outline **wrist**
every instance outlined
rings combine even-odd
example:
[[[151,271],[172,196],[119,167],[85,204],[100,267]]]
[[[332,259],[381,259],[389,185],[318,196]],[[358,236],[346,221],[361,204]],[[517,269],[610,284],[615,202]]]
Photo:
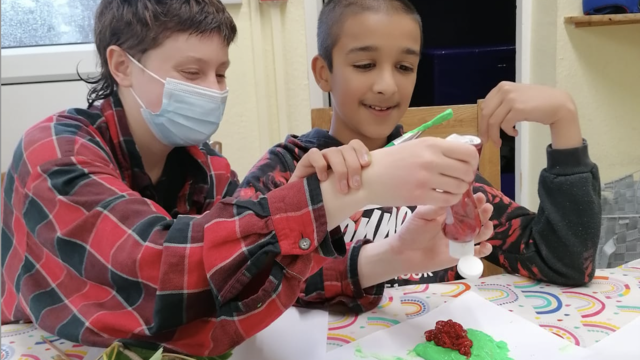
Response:
[[[361,286],[364,288],[376,285],[387,281],[397,276],[404,274],[403,270],[404,264],[402,257],[394,248],[393,243],[393,236],[384,240],[373,243],[369,243],[363,246],[358,257],[358,270]]]
[[[346,219],[357,211],[363,208],[366,204],[365,198],[362,190],[356,190],[352,189],[346,194],[339,193],[335,180],[332,175],[329,175],[329,179],[320,183],[320,189],[322,194],[328,229],[332,229],[340,225]]]
[[[583,141],[576,107],[573,101],[569,99],[559,111],[559,115],[555,121],[549,125],[552,142],[552,147],[555,149],[565,149],[578,147],[582,145]]]
[[[363,206],[378,205],[380,199],[378,191],[374,190],[382,178],[378,170],[380,161],[375,158],[380,159],[380,151],[373,151],[369,154],[371,161],[371,165],[363,169],[361,174],[362,180],[362,185],[359,190],[359,196],[358,200],[363,202]]]

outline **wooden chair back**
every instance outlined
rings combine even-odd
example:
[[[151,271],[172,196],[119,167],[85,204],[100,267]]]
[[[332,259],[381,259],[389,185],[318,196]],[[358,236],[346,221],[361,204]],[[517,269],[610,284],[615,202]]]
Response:
[[[218,152],[220,154],[222,154],[222,143],[218,141],[212,141],[210,144],[212,148]]]
[[[482,100],[476,104],[464,105],[409,108],[400,123],[404,126],[405,131],[409,131],[432,119],[449,108],[453,110],[453,118],[445,123],[432,127],[423,133],[422,136],[432,136],[444,138],[454,133],[465,135],[478,135],[478,122]],[[488,180],[496,189],[500,189],[500,156],[499,149],[491,143],[483,144],[482,155],[480,161],[479,168],[480,174]],[[332,113],[332,108],[318,108],[311,111],[312,128],[330,129]],[[483,276],[499,274],[503,273],[502,269],[485,261],[485,269]]]

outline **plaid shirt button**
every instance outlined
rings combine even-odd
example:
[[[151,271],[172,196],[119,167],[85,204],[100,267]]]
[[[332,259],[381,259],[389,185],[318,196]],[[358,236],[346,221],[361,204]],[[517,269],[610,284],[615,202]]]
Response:
[[[309,239],[305,238],[304,238],[299,241],[299,248],[303,250],[308,250],[311,246],[311,242]]]

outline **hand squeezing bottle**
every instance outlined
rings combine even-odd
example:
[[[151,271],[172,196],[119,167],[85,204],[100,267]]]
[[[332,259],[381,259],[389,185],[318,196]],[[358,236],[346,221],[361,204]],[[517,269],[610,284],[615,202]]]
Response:
[[[457,269],[461,276],[468,279],[477,279],[482,275],[483,269],[483,264],[481,260],[474,255],[475,244],[474,239],[480,230],[482,225],[477,206],[472,191],[472,186],[471,184],[458,203],[447,209],[443,230],[444,235],[449,239],[449,252],[451,257],[458,259]],[[482,145],[481,140],[475,136],[453,134],[446,139],[448,140],[461,142],[472,145],[478,150],[478,154],[481,155]]]

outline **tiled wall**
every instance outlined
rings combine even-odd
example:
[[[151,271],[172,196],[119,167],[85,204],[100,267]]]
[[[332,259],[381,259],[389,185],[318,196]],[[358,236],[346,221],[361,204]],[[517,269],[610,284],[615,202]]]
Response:
[[[640,220],[640,172],[639,172],[605,184],[602,190],[602,227],[596,263],[597,268],[613,268],[633,260],[640,259],[640,236],[638,228]]]

